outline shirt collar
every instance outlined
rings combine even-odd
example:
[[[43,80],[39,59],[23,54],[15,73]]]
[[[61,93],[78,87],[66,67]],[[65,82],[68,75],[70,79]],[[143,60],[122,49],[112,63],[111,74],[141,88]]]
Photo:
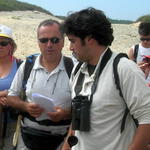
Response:
[[[41,65],[40,61],[41,55],[42,54],[38,55],[35,61],[35,63],[33,69],[38,70],[38,69],[42,69],[45,68]],[[61,59],[58,65],[54,70],[65,70],[63,58],[63,56],[61,56]]]

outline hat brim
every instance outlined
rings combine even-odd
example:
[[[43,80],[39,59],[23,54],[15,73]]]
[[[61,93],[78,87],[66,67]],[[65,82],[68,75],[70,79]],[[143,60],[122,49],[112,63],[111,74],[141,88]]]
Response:
[[[3,37],[11,38],[12,40],[12,37],[5,34],[0,33],[0,36]]]

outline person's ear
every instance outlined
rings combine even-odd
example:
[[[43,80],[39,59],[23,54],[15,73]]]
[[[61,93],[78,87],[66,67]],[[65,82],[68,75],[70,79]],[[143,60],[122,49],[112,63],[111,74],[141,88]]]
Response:
[[[93,42],[94,41],[95,41],[94,37],[93,39],[92,36],[88,36],[87,39],[88,43],[92,44]]]

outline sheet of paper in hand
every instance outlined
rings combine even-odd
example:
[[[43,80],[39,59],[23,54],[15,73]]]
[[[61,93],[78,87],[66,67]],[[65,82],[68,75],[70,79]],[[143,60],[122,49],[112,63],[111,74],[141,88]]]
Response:
[[[32,95],[32,99],[34,103],[38,104],[43,108],[46,110],[37,118],[35,119],[39,121],[41,120],[50,119],[46,113],[49,112],[53,112],[56,110],[54,108],[55,106],[53,102],[54,102],[54,100],[50,98],[43,95],[37,93],[33,93]]]

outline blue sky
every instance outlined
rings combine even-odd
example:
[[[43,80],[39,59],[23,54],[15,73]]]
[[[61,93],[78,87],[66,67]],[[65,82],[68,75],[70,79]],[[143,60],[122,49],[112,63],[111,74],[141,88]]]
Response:
[[[68,12],[73,11],[78,11],[85,8],[90,7],[94,7],[103,11],[107,16],[108,17],[112,19],[129,20],[135,21],[138,17],[148,14],[150,14],[150,0],[17,0],[20,1],[25,2],[39,6],[49,11],[54,15],[67,16]]]

